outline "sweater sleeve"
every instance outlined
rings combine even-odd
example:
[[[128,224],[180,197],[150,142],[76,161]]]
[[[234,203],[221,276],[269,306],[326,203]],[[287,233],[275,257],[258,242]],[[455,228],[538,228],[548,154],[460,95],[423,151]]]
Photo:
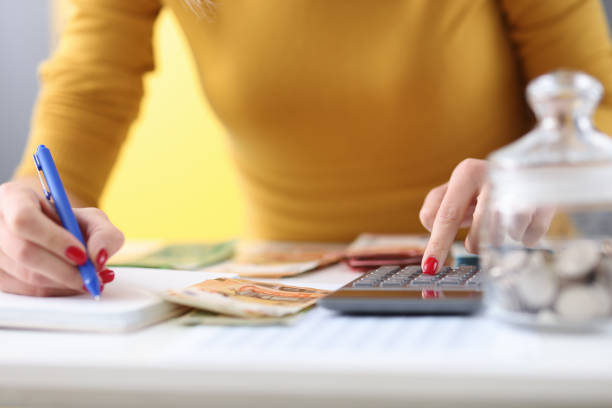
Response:
[[[606,133],[612,134],[612,51],[606,18],[601,3],[597,0],[502,0],[502,6],[506,16],[511,36],[521,63],[521,67],[526,79],[530,80],[549,71],[564,68],[583,71],[599,79],[605,88],[604,96],[595,115],[596,125]]]
[[[137,115],[143,92],[142,74],[153,69],[152,35],[154,22],[161,6],[159,0],[74,0],[74,11],[66,27],[56,51],[50,60],[42,64],[39,72],[42,88],[34,112],[29,140],[21,162],[16,171],[15,177],[35,174],[31,156],[38,144],[45,144],[51,149],[66,188],[89,205],[96,205],[131,123]]]

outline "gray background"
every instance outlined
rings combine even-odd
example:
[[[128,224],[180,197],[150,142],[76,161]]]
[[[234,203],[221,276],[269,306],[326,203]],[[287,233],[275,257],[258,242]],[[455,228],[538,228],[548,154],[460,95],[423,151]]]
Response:
[[[49,19],[50,0],[0,0],[0,183],[9,179],[22,153],[28,132],[31,110],[35,100],[38,88],[36,69],[39,63],[48,56],[51,42],[49,38]],[[603,0],[610,21],[612,13],[612,0]]]
[[[50,47],[49,5],[51,0],[0,0],[0,183],[8,180],[17,164],[22,153],[28,132],[31,112],[36,96],[38,88],[36,72],[38,64],[48,56]]]

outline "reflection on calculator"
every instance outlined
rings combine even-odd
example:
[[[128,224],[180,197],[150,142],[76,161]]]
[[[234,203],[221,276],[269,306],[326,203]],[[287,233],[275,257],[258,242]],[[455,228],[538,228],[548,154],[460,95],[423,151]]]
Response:
[[[423,274],[420,266],[383,266],[368,272],[341,288],[329,296],[320,300],[319,304],[326,308],[346,313],[363,314],[470,314],[479,310],[482,304],[482,286],[480,270],[475,266],[464,265],[456,267],[444,267],[435,275],[427,275]]]

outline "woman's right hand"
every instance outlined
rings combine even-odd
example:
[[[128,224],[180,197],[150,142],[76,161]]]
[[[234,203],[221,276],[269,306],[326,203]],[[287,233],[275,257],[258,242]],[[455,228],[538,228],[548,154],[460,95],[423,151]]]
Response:
[[[105,268],[105,263],[110,256],[120,249],[124,241],[123,234],[113,225],[102,211],[96,208],[85,208],[73,209],[87,243],[88,253],[78,239],[62,227],[61,223],[52,205],[23,182],[15,181],[0,185],[0,290],[4,292],[35,296],[63,296],[86,293],[77,266],[85,263],[88,257],[93,261],[102,283],[108,283],[114,279],[114,273]]]

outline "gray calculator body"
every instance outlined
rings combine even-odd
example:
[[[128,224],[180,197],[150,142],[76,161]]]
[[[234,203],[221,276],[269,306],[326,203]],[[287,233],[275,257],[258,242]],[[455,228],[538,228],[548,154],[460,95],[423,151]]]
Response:
[[[482,307],[482,285],[480,272],[476,266],[443,267],[436,275],[425,275],[419,266],[400,267],[396,266],[384,266],[368,272],[326,297],[320,300],[319,304],[325,308],[345,313],[358,314],[471,314],[476,312]]]

